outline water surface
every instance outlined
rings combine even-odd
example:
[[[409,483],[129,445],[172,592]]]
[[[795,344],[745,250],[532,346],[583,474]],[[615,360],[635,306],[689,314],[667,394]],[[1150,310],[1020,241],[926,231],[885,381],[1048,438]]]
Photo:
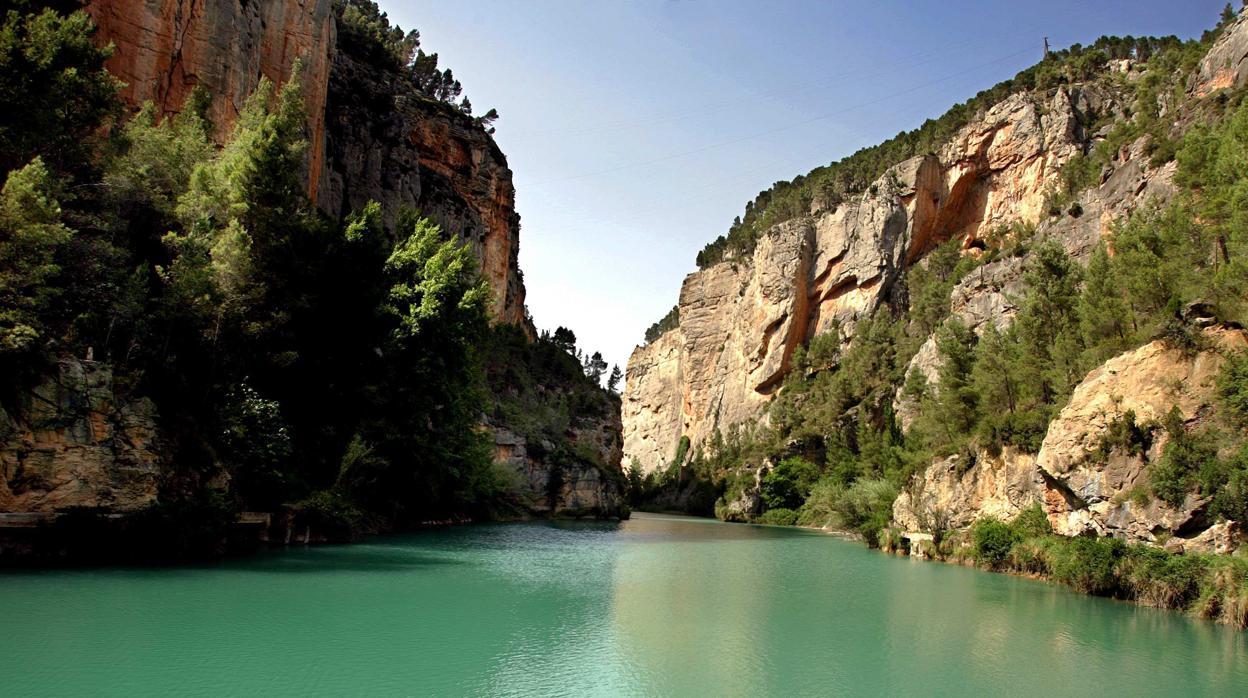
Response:
[[[352,545],[284,550],[216,565],[184,568],[72,570],[0,573],[0,695],[439,695],[566,696],[1037,695],[1248,695],[1248,634],[1178,615],[1080,595],[1044,583],[889,556],[820,533],[642,514],[627,522],[502,524],[452,528]]]

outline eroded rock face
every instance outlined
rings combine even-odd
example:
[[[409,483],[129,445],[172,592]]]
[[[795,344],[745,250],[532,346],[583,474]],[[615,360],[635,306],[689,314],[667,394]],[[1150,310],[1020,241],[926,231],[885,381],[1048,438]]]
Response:
[[[1178,407],[1191,428],[1216,414],[1214,382],[1227,354],[1248,349],[1248,331],[1216,327],[1205,330],[1208,348],[1191,356],[1157,341],[1113,358],[1087,375],[1048,429],[1039,453],[1034,457],[1007,449],[998,459],[982,454],[969,468],[957,457],[934,461],[894,503],[894,523],[918,531],[923,514],[943,510],[953,528],[963,527],[986,515],[1008,520],[1036,502],[1042,503],[1056,532],[1063,535],[1108,535],[1138,542],[1158,543],[1173,539],[1169,546],[1198,551],[1230,551],[1242,539],[1235,524],[1212,525],[1205,515],[1206,501],[1192,493],[1177,507],[1148,495],[1150,465],[1159,459],[1166,443],[1165,431],[1155,425],[1174,407]],[[1111,425],[1132,410],[1138,424],[1153,424],[1151,449],[1142,454],[1101,450],[1101,444]]]
[[[1108,95],[1084,88],[1058,91],[1045,105],[1026,95],[1011,96],[960,131],[937,155],[915,157],[890,169],[863,194],[832,209],[816,206],[810,216],[783,223],[763,235],[751,259],[731,259],[690,275],[683,284],[679,302],[681,325],[652,345],[638,348],[630,360],[624,406],[626,462],[636,458],[647,473],[670,461],[682,434],[696,447],[719,429],[763,418],[765,406],[789,368],[789,360],[797,346],[837,327],[849,341],[856,321],[888,302],[905,268],[941,242],[957,237],[969,246],[998,227],[1016,221],[1040,222],[1045,197],[1061,165],[1087,146],[1084,124],[1113,105]],[[994,278],[979,277],[985,292],[968,291],[958,312],[986,317],[1009,305],[1008,292],[1019,279],[1020,268],[1004,269]],[[934,344],[925,355],[933,369]]]
[[[1172,407],[1178,407],[1190,424],[1214,411],[1215,379],[1227,353],[1248,348],[1248,336],[1242,330],[1208,329],[1204,335],[1212,347],[1191,357],[1158,341],[1117,357],[1092,372],[1076,388],[1069,402],[1050,425],[1035,464],[1050,486],[1046,501],[1056,531],[1066,535],[1115,533],[1139,540],[1152,541],[1159,534],[1204,529],[1200,519],[1205,502],[1192,494],[1177,508],[1153,498],[1141,505],[1128,496],[1134,488],[1147,486],[1147,465],[1158,458],[1164,445],[1164,433],[1159,433],[1151,452],[1142,456],[1114,452],[1106,460],[1092,456],[1111,424],[1133,410],[1138,423],[1159,422]]]
[[[1196,81],[1191,90],[1198,96],[1205,96],[1218,90],[1243,86],[1248,80],[1248,16],[1241,11],[1239,19],[1227,27],[1201,62]]]
[[[935,460],[930,467],[913,481],[907,491],[902,492],[894,502],[893,515],[894,524],[908,531],[928,530],[937,519],[949,528],[964,528],[982,516],[993,516],[1005,520],[1011,519],[1027,507],[1044,499],[1044,482],[1035,466],[1035,456],[1007,449],[995,457],[983,452],[977,454],[975,463],[968,465],[962,455]]]
[[[122,96],[135,106],[151,100],[164,116],[179,112],[193,89],[201,85],[214,95],[208,114],[222,139],[229,134],[243,105],[263,76],[280,85],[289,79],[295,60],[303,63],[303,94],[309,115],[310,175],[309,192],[315,195],[324,157],[325,104],[336,41],[336,28],[330,0],[240,0],[228,2],[197,2],[193,0],[91,0],[85,7],[99,26],[98,37],[104,43],[112,42],[117,50],[107,64],[108,70],[126,83]]]
[[[1038,226],[1031,250],[1039,241],[1054,241],[1061,245],[1072,260],[1085,265],[1102,240],[1111,240],[1113,223],[1146,206],[1163,205],[1171,200],[1177,191],[1173,181],[1177,163],[1170,162],[1158,167],[1150,167],[1146,138],[1141,137],[1117,154],[1101,183],[1080,195],[1077,216],[1064,212],[1056,216],[1045,214]],[[1025,289],[1023,276],[1032,255],[1030,251],[1022,256],[1009,256],[978,267],[956,285],[950,295],[950,315],[980,335],[991,325],[1003,331],[1012,324]],[[926,340],[907,368],[906,376],[917,370],[923,372],[933,393],[938,390],[935,382],[943,362],[934,335]],[[903,430],[909,429],[917,415],[918,406],[915,401],[899,394],[893,406]],[[1101,109],[1112,107],[1102,95]]]
[[[660,468],[674,456],[673,448],[678,444],[683,428],[683,381],[680,356],[684,346],[683,334],[678,328],[664,334],[645,347],[638,347],[630,357],[627,368],[628,381],[622,403],[624,451],[626,455],[625,464],[631,467],[634,458],[647,473]]]
[[[112,372],[102,364],[65,358],[58,363],[55,373],[46,377],[13,408],[0,408],[0,511],[49,513],[69,507],[102,507],[117,511],[134,511],[155,502],[165,459],[153,403],[145,398],[127,399],[115,393]]]

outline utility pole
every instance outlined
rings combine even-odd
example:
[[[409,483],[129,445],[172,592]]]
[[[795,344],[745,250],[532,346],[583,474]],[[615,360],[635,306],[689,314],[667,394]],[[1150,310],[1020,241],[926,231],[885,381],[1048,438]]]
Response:
[[[1044,58],[1047,59],[1050,54],[1050,49],[1048,37],[1046,36],[1044,39]]]

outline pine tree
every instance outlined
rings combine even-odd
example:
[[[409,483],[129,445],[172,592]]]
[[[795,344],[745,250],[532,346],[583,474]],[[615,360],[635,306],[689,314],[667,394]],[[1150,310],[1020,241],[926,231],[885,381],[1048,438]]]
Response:
[[[607,387],[608,391],[614,394],[618,394],[618,387],[623,375],[621,370],[618,364],[613,366],[613,367],[607,382]]]
[[[938,407],[941,419],[950,441],[954,441],[957,436],[970,434],[978,420],[979,398],[971,381],[975,358],[974,350],[976,338],[973,332],[956,318],[945,324],[938,336],[938,346],[944,358],[939,374],[939,384]]]
[[[1100,360],[1121,350],[1131,332],[1134,322],[1129,308],[1123,298],[1111,262],[1103,243],[1094,252],[1086,270],[1086,279],[1080,299],[1079,315],[1084,343],[1090,348],[1097,348],[1095,359]]]

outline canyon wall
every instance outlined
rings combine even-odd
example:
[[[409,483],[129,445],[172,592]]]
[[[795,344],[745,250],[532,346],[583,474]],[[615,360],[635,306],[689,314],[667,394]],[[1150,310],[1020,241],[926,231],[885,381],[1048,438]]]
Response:
[[[290,79],[298,60],[308,121],[308,192],[327,216],[338,219],[374,200],[382,205],[384,223],[392,231],[401,208],[416,209],[471,246],[493,291],[492,314],[495,321],[518,325],[531,340],[536,334],[525,307],[525,291],[518,263],[520,218],[515,209],[515,192],[505,156],[481,123],[455,107],[420,94],[397,71],[341,41],[332,0],[237,0],[207,3],[194,0],[92,0],[85,7],[98,24],[97,39],[116,48],[106,67],[126,83],[121,95],[132,109],[151,101],[164,117],[179,112],[195,87],[205,87],[212,98],[208,110],[218,141],[227,139],[243,105],[264,76],[280,85]],[[162,486],[179,472],[153,402],[115,387],[112,369],[105,363],[62,357],[58,366],[17,397],[14,410],[0,412],[0,512],[46,514],[76,507],[100,507],[112,512],[132,512],[156,503]],[[587,421],[566,437],[572,445],[594,450],[601,465],[555,462],[550,444],[530,444],[503,425],[485,425],[493,432],[496,462],[514,471],[519,489],[533,513],[619,516],[624,509],[618,414]],[[213,482],[179,483],[181,490],[227,486],[228,478],[219,468],[205,467],[220,476]]]
[[[794,350],[814,336],[839,328],[846,340],[852,339],[854,323],[894,297],[904,270],[941,242],[957,238],[967,249],[982,246],[981,240],[994,230],[1017,221],[1036,223],[1041,219],[1047,190],[1055,183],[1060,167],[1075,154],[1084,152],[1093,136],[1085,131],[1094,120],[1117,109],[1116,99],[1098,87],[1059,89],[1044,104],[1031,95],[1014,94],[966,126],[937,153],[898,163],[855,200],[782,224],[764,233],[750,259],[730,259],[687,276],[679,300],[680,325],[649,345],[637,348],[630,358],[624,405],[625,457],[649,473],[670,461],[682,435],[696,445],[733,424],[765,418],[765,406],[789,369]],[[1063,234],[1090,251],[1100,231],[1092,215],[1064,224]],[[1004,301],[983,297],[964,302],[973,307]]]
[[[768,420],[767,406],[796,349],[816,335],[839,328],[845,345],[853,340],[853,323],[881,308],[895,317],[908,306],[903,272],[944,241],[958,240],[965,255],[979,255],[1006,226],[1034,227],[1033,240],[1055,241],[1075,261],[1085,264],[1103,240],[1112,255],[1114,226],[1139,208],[1169,203],[1177,195],[1175,162],[1153,157],[1156,144],[1147,134],[1118,146],[1093,180],[1052,211],[1050,195],[1062,186],[1061,166],[1099,146],[1126,120],[1136,95],[1131,86],[1145,74],[1130,61],[1111,61],[1112,78],[1035,93],[1017,93],[979,114],[933,154],[897,164],[856,198],[828,211],[815,204],[809,214],[766,231],[751,257],[729,259],[687,276],[680,292],[678,326],[632,353],[624,402],[625,459],[649,473],[666,468],[684,436],[695,449],[720,428]],[[935,459],[914,478],[894,503],[893,524],[907,531],[926,531],[935,520],[960,529],[987,515],[1008,520],[1029,506],[1041,504],[1058,534],[1111,536],[1183,550],[1230,552],[1245,540],[1236,522],[1214,523],[1208,500],[1191,493],[1180,503],[1148,496],[1150,467],[1160,459],[1168,436],[1158,423],[1177,405],[1188,433],[1217,421],[1213,381],[1227,355],[1244,350],[1247,334],[1240,327],[1220,325],[1195,302],[1184,311],[1186,322],[1204,328],[1203,349],[1186,353],[1156,341],[1118,356],[1088,374],[1050,425],[1037,455],[1006,448]],[[961,279],[950,292],[948,312],[976,333],[1013,323],[1034,244],[999,253]],[[1186,85],[1186,100],[1176,104],[1172,93],[1158,96],[1159,115],[1180,129],[1210,114],[1203,97],[1248,85],[1248,15],[1225,27]],[[922,371],[932,392],[943,361],[933,334],[909,361],[906,376]],[[1130,414],[1149,431],[1147,448],[1131,451],[1106,440]],[[767,464],[755,464],[756,484],[724,504],[729,516],[758,509],[757,476]],[[896,388],[893,406],[902,430],[908,429],[919,409]]]

